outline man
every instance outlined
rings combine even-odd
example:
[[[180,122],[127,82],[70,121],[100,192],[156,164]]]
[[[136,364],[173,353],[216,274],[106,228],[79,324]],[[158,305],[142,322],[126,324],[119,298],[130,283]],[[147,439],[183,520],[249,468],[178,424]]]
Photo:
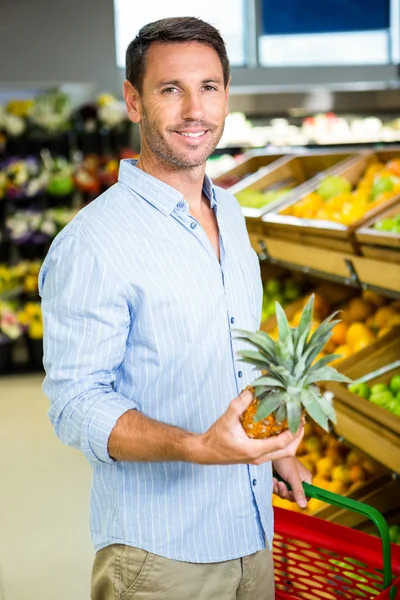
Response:
[[[205,175],[205,162],[220,140],[228,110],[229,65],[223,40],[212,26],[196,18],[173,18],[146,25],[127,49],[124,95],[130,120],[140,125],[141,151],[138,161],[121,161],[119,182],[78,214],[56,239],[42,267],[40,281],[45,327],[45,391],[51,400],[50,417],[61,441],[81,449],[92,464],[91,531],[96,553],[92,577],[92,599],[227,600],[271,600],[274,596],[272,554],[272,492],[305,505],[301,481],[311,477],[294,456],[303,434],[303,428],[294,436],[288,431],[270,440],[249,440],[238,420],[253,398],[250,392],[240,393],[256,377],[249,366],[238,361],[237,352],[244,345],[235,339],[234,328],[257,330],[259,324],[262,292],[258,260],[250,245],[241,210],[232,195],[214,186]],[[271,462],[278,473],[292,485],[293,493],[272,477]]]

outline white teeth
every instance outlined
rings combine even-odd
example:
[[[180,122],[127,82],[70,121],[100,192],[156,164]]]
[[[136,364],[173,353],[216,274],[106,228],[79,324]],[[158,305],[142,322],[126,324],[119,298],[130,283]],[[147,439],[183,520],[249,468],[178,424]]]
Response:
[[[180,136],[181,135],[189,137],[198,137],[202,135],[204,135],[205,131],[201,132],[193,133],[186,133],[180,132]]]

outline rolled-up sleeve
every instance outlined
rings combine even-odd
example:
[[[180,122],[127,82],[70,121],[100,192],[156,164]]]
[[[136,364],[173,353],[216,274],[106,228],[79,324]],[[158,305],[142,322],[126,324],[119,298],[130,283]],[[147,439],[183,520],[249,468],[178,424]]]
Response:
[[[44,365],[46,373],[43,388],[51,403],[49,416],[57,435],[64,443],[80,449],[91,462],[113,462],[107,450],[109,436],[119,417],[127,411],[138,407],[134,400],[125,397],[115,391],[114,386],[118,369],[124,358],[130,323],[131,307],[126,287],[113,271],[106,266],[91,248],[87,246],[79,236],[67,235],[60,242],[53,245],[43,264],[39,277],[39,291],[41,296],[44,327]]]

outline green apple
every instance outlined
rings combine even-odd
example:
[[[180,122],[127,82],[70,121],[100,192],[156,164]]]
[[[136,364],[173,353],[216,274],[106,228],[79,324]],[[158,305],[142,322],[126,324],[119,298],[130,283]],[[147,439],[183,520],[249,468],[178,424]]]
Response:
[[[371,394],[372,396],[378,393],[385,392],[389,391],[389,387],[386,384],[382,383],[378,383],[380,384],[375,384],[370,388]]]
[[[370,398],[371,392],[369,387],[367,383],[363,382],[365,383],[357,383],[352,385],[348,388],[350,392],[351,392],[363,398],[368,399]]]
[[[391,379],[389,385],[390,390],[395,394],[399,393],[400,391],[400,374],[396,374],[398,375],[394,375]]]
[[[267,302],[265,306],[265,310],[268,318],[274,315],[275,315],[275,302],[271,300]]]
[[[390,192],[394,189],[394,184],[397,183],[398,178],[394,176],[388,175],[377,175],[374,180],[371,191],[371,200],[375,200],[378,195],[385,192]]]
[[[266,321],[269,317],[271,315],[269,315],[265,305],[263,305],[262,310],[261,318],[261,322],[262,322]]]
[[[317,191],[320,196],[325,200],[332,198],[340,194],[350,192],[352,187],[350,182],[346,178],[342,176],[330,176],[323,179],[319,185]]]
[[[266,281],[264,285],[264,291],[270,298],[270,296],[274,296],[280,293],[281,291],[281,286],[280,282],[276,279],[271,278]]]
[[[290,302],[295,300],[300,297],[301,293],[301,291],[298,285],[294,282],[290,280],[289,280],[285,282],[283,294],[285,299]]]
[[[392,398],[385,406],[386,409],[390,412],[394,414],[395,414],[398,408],[400,408],[397,400],[395,399],[397,398]]]
[[[385,407],[394,399],[392,393],[389,391],[384,391],[373,394],[371,389],[371,391],[370,402],[379,406]]]
[[[247,190],[243,190],[237,193],[236,197],[240,205],[244,207],[255,208],[260,208],[265,205],[265,201],[264,194],[256,190],[249,189]]]

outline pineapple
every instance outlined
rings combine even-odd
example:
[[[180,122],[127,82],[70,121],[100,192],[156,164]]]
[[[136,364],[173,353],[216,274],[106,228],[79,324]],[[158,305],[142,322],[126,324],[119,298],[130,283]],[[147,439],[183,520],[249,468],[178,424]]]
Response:
[[[333,320],[337,313],[333,313],[312,333],[311,329],[314,303],[314,294],[305,305],[298,327],[290,327],[283,308],[276,301],[276,315],[279,333],[279,338],[276,342],[266,333],[261,331],[254,333],[238,330],[239,339],[253,345],[257,350],[243,350],[238,353],[243,361],[251,364],[263,372],[262,376],[254,381],[248,388],[254,393],[254,399],[241,418],[242,425],[249,437],[261,439],[276,435],[288,429],[294,434],[298,429],[305,412],[327,432],[329,420],[336,423],[336,415],[330,403],[321,393],[315,383],[319,381],[327,381],[350,382],[350,380],[328,364],[340,355],[330,354],[314,362],[316,358],[330,338],[334,327],[338,324],[339,320]]]

